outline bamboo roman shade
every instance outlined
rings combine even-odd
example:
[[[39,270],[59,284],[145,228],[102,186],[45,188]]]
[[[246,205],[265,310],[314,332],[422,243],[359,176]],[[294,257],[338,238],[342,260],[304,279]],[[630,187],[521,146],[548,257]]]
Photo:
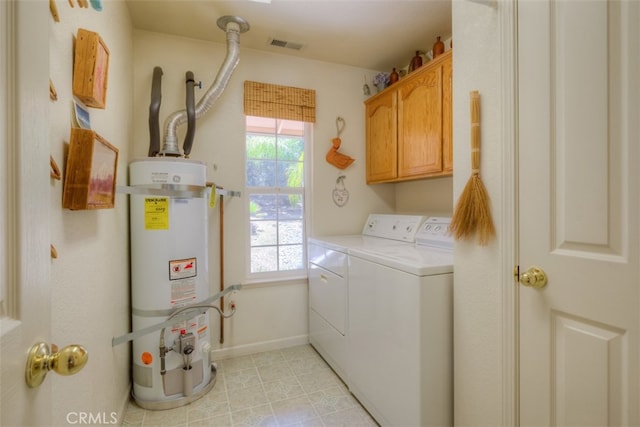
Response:
[[[315,122],[315,90],[306,89],[249,81],[244,81],[244,111],[245,115],[311,122]]]

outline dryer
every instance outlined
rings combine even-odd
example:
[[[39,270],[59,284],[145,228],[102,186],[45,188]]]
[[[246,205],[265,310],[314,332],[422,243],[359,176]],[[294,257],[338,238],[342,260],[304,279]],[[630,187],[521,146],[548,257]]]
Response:
[[[348,318],[349,327],[348,354],[349,389],[382,426],[419,426],[432,425],[445,426],[453,424],[453,332],[452,328],[453,260],[453,240],[448,231],[450,218],[431,217],[423,224],[416,235],[416,244],[375,248],[355,248],[349,252]]]

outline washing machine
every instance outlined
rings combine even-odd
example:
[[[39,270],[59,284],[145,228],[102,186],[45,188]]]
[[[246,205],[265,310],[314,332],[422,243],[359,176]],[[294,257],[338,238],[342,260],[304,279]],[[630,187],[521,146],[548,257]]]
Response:
[[[348,297],[349,275],[349,252],[356,249],[374,251],[384,248],[401,247],[413,247],[416,233],[427,217],[418,215],[372,214],[367,217],[361,234],[315,237],[308,239],[309,273],[309,338],[311,344],[348,386],[349,384],[349,351],[348,347],[349,329]]]
[[[432,217],[423,222],[415,236],[415,244],[371,247],[354,247],[348,250],[348,284],[347,307],[349,331],[347,343],[347,368],[350,390],[381,426],[421,426],[432,425],[445,426],[453,424],[453,323],[452,315],[453,271],[453,239],[449,232],[450,218]]]

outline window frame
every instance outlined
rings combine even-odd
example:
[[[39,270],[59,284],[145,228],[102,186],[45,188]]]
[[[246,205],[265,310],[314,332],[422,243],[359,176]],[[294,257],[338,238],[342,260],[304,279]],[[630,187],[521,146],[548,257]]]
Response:
[[[245,283],[255,283],[306,279],[308,274],[307,251],[307,241],[310,228],[311,202],[311,176],[313,123],[296,120],[304,125],[303,137],[304,145],[303,176],[303,186],[297,191],[292,191],[303,196],[303,232],[301,245],[302,249],[302,268],[294,270],[283,270],[263,272],[251,272],[251,217],[250,206],[251,196],[255,194],[283,194],[278,192],[279,187],[249,187],[247,181],[247,167],[248,157],[246,139],[248,132],[246,125],[246,118],[252,115],[245,115],[244,167],[244,194],[246,195],[244,204],[245,210],[243,223],[247,232],[245,240]],[[269,118],[275,121],[288,119]],[[281,246],[276,243],[277,248]]]

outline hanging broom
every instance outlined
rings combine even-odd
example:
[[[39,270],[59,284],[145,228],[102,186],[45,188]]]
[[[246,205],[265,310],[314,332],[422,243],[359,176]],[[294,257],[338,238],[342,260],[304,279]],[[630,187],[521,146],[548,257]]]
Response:
[[[491,214],[489,196],[479,176],[480,170],[480,96],[478,91],[471,91],[470,96],[471,128],[471,160],[472,174],[463,191],[455,207],[450,229],[456,240],[463,239],[469,240],[477,233],[479,245],[486,245],[496,235]]]

